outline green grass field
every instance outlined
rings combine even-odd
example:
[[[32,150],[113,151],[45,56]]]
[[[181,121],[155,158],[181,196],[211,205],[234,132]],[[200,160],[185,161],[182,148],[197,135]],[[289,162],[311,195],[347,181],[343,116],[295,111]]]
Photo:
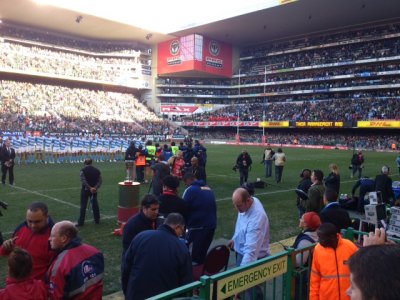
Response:
[[[79,194],[80,190],[79,171],[83,166],[79,164],[54,164],[50,165],[39,165],[19,166],[15,167],[16,186],[0,186],[0,200],[6,201],[9,205],[8,209],[3,212],[4,216],[0,218],[0,228],[6,239],[10,236],[17,224],[24,220],[27,206],[33,201],[45,201],[48,205],[51,216],[56,221],[67,219],[76,222],[79,212]],[[337,163],[341,171],[341,193],[351,193],[351,188],[355,180],[350,178],[350,174],[348,168],[352,151],[300,149],[284,149],[287,157],[287,164],[284,169],[282,183],[277,186],[272,178],[265,181],[273,184],[264,189],[258,189],[256,193],[263,203],[270,220],[272,242],[276,241],[298,234],[298,221],[294,189],[298,184],[300,171],[304,168],[320,169],[327,173],[329,163]],[[99,198],[102,217],[100,226],[93,224],[91,215],[87,216],[88,222],[80,230],[80,235],[84,242],[91,244],[103,251],[106,264],[105,289],[104,294],[109,294],[119,290],[121,242],[121,238],[111,234],[117,226],[116,220],[118,201],[118,182],[123,180],[125,176],[125,165],[121,163],[95,163],[96,167],[101,169],[103,177],[103,185],[99,192]],[[239,185],[239,174],[231,170],[238,154],[244,148],[241,146],[207,145],[208,153],[207,173],[209,186],[214,190],[217,199],[218,215],[218,226],[215,237],[229,239],[233,232],[236,213],[231,202],[232,191]],[[386,164],[392,168],[393,180],[398,180],[398,171],[395,163],[396,153],[387,153],[365,152],[364,174],[373,177],[378,174],[382,165]],[[262,157],[263,149],[259,147],[253,147],[247,146],[248,150],[253,160],[253,167],[250,173],[249,181],[255,181],[257,177],[265,180],[263,166],[260,162]],[[6,273],[5,258],[0,258],[0,285],[4,286]],[[148,185],[144,185],[141,189],[141,198],[148,190]],[[180,195],[185,187],[180,186]]]

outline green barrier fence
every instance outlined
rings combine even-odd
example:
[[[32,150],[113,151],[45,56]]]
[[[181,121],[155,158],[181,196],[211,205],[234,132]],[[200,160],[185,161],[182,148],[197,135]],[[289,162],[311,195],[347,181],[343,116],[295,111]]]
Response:
[[[291,299],[302,300],[308,300],[309,284],[309,278],[311,267],[311,255],[315,244],[295,250],[290,248],[277,254],[258,260],[248,265],[231,269],[212,276],[202,276],[200,280],[150,298],[152,300],[187,299],[202,299],[206,300],[233,299],[238,296],[242,299],[278,299],[287,300]],[[353,227],[342,231],[343,237],[356,242],[359,238],[369,233],[354,230]],[[308,256],[307,263],[296,266],[296,256],[299,256],[300,262],[303,262],[303,257],[307,252]],[[400,244],[400,239],[390,239],[395,242]]]

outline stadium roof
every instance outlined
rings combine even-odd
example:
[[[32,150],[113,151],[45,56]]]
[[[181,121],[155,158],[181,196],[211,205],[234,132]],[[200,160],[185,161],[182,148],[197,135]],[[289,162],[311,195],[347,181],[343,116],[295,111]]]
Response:
[[[28,26],[41,28],[87,38],[113,40],[132,40],[151,45],[179,36],[196,33],[238,46],[253,44],[310,33],[397,18],[400,16],[400,9],[399,0],[302,0],[296,1],[286,0],[249,0],[245,1],[227,0],[185,0],[147,0],[143,1],[125,0],[68,0],[67,3],[85,3],[86,6],[77,10],[70,7],[58,7],[36,3],[46,1],[54,3],[62,0],[0,0],[0,19]],[[160,29],[155,27],[157,19],[164,26]],[[237,6],[240,1],[247,5]],[[284,6],[278,4],[287,2]],[[170,20],[180,20],[176,23]],[[138,16],[148,16],[143,18]]]

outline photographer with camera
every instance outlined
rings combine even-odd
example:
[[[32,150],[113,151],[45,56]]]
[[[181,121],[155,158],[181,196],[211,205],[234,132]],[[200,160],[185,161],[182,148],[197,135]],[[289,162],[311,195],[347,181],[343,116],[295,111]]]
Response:
[[[353,178],[358,171],[358,178],[359,180],[362,176],[362,172],[364,160],[364,155],[363,157],[362,151],[358,151],[357,153],[353,153],[353,155],[351,159],[351,170],[352,170],[351,174],[351,178]]]
[[[240,179],[240,186],[247,182],[248,178],[248,173],[251,168],[252,162],[252,160],[246,149],[243,149],[241,153],[238,157],[237,156],[235,167],[234,165],[233,169],[235,172],[238,168],[239,169]]]
[[[14,165],[14,161],[16,156],[14,148],[11,147],[11,142],[8,138],[4,143],[3,147],[0,150],[1,165],[2,175],[2,184],[5,185],[6,177],[8,171],[9,177],[9,181],[10,185],[13,185],[14,181],[14,175],[13,171]]]

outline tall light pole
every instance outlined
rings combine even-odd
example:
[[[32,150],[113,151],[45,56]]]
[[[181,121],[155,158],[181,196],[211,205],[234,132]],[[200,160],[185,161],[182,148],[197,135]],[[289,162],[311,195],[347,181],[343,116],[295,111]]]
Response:
[[[264,68],[264,83],[263,92],[264,96],[263,107],[263,119],[262,136],[262,143],[264,144],[266,143],[265,130],[265,112],[267,103],[266,92],[266,65]]]
[[[237,110],[237,125],[236,142],[239,143],[240,141],[239,127],[240,117],[240,106],[238,103]],[[240,78],[241,76],[240,69],[239,67],[239,74],[238,91],[238,101],[240,101],[240,83],[241,85]]]

